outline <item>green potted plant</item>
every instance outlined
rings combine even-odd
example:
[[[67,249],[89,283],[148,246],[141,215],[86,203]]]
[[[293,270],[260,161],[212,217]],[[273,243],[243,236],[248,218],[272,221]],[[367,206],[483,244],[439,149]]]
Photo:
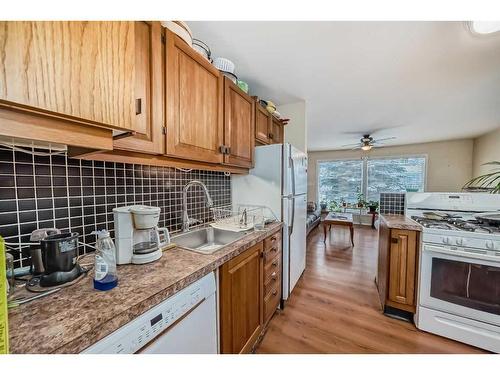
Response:
[[[332,212],[341,212],[341,209],[339,204],[335,201],[331,201],[329,206],[329,210]]]
[[[483,165],[488,165],[495,166],[491,172],[473,178],[466,183],[463,187],[463,189],[485,189],[490,190],[491,193],[496,194],[500,194],[500,161],[494,161],[482,164]]]
[[[379,202],[373,200],[368,202],[369,212],[371,213],[375,213],[377,210],[379,206]]]

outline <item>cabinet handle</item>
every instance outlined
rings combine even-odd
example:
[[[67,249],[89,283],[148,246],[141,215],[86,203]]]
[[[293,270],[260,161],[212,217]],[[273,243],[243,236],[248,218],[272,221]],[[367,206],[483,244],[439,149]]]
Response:
[[[272,265],[273,267],[277,267],[278,263],[277,261],[273,261]]]
[[[272,242],[276,241],[276,236],[272,236],[271,239]]]
[[[276,296],[278,293],[278,291],[276,290],[271,294],[274,296]]]
[[[138,115],[142,113],[142,100],[141,98],[137,98],[136,101],[136,115]]]
[[[275,271],[274,271],[271,275],[272,280],[275,281],[277,279],[276,276],[277,275]]]
[[[272,247],[270,251],[273,252],[277,252],[277,248],[275,247],[273,247],[273,249]]]

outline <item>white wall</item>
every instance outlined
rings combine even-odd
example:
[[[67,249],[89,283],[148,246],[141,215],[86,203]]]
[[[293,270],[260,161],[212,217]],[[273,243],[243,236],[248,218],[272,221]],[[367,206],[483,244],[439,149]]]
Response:
[[[472,174],[473,146],[474,142],[471,138],[463,140],[459,140],[440,142],[436,142],[399,146],[376,148],[372,149],[369,153],[363,154],[359,151],[325,151],[309,152],[308,155],[309,162],[308,167],[308,201],[316,201],[317,197],[317,173],[316,168],[318,160],[351,159],[359,158],[363,155],[371,156],[375,157],[380,156],[427,155],[427,191],[435,192],[442,191],[460,191],[463,185],[471,178]]]
[[[307,152],[307,134],[306,111],[306,105],[305,101],[301,101],[293,103],[278,106],[278,110],[281,114],[283,118],[289,118],[290,122],[285,127],[285,142],[291,143],[294,146],[300,150]]]
[[[474,177],[481,175],[488,172],[495,167],[491,166],[483,166],[484,163],[494,161],[500,161],[500,127],[494,131],[474,139],[473,152],[473,173],[472,173]]]

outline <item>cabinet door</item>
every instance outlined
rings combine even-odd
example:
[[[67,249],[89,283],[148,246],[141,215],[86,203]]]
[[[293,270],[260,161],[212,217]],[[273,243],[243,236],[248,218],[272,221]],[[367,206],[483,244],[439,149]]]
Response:
[[[166,108],[167,114],[166,121],[166,152],[169,156],[213,163],[222,163],[224,157],[219,148],[223,144],[222,99],[223,94],[222,81],[219,71],[180,38],[166,29],[167,44],[166,51]]]
[[[255,105],[255,136],[256,140],[264,144],[269,144],[270,140],[269,136],[271,127],[271,116],[268,111],[264,108],[257,102]]]
[[[226,164],[250,168],[253,164],[253,156],[255,144],[254,109],[255,101],[245,93],[228,78],[224,78],[224,143],[228,148],[228,153],[224,155],[224,163]]]
[[[415,301],[415,285],[417,240],[415,231],[401,230],[391,230],[390,260],[389,261],[390,274],[389,279],[389,299],[395,302],[406,305],[413,305]]]
[[[0,93],[0,105],[85,123],[124,129],[134,129],[135,119],[135,99],[134,74],[135,50],[134,22],[80,22],[70,21],[14,22],[0,22]]]
[[[262,242],[255,245],[221,267],[220,278],[220,286],[221,296],[220,305],[221,353],[242,353],[249,352],[256,341],[261,331],[263,320],[262,302],[263,298],[263,264],[261,255],[263,250]]]
[[[163,69],[163,57],[162,28],[160,22],[135,22],[135,62],[136,106],[135,117],[136,123],[134,127],[137,134],[133,136],[116,140],[113,145],[117,148],[146,153],[164,154],[164,139],[162,129],[164,121],[163,110],[163,84],[164,80]]]
[[[272,121],[272,133],[271,131],[272,137],[272,143],[283,143],[283,126],[277,118],[276,120],[273,116]]]

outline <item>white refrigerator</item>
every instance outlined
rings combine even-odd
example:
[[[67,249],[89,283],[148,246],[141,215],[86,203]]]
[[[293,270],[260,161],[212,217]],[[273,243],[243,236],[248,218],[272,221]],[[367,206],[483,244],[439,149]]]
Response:
[[[306,217],[307,183],[307,155],[289,144],[287,143],[255,147],[255,167],[249,171],[249,175],[232,175],[232,201],[235,206],[239,204],[265,206],[269,207],[284,224],[283,233],[283,270],[282,274],[283,292],[283,301],[288,298],[305,268],[306,262]]]

